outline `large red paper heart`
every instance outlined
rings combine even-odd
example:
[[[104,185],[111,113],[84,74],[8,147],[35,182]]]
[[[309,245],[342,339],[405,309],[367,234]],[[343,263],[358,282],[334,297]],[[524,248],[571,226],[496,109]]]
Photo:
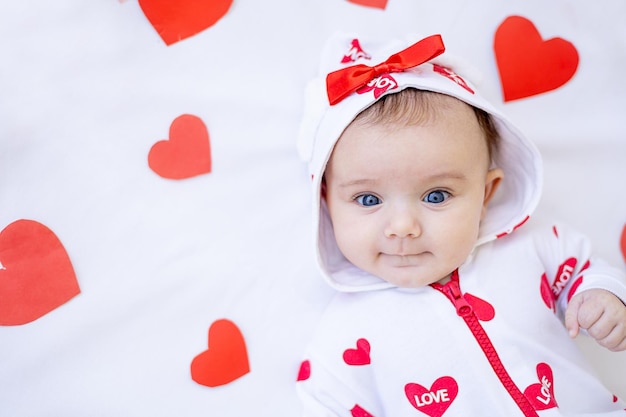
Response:
[[[9,224],[0,234],[0,325],[20,325],[34,321],[65,303],[78,294],[80,290],[71,261],[63,245],[54,233],[44,225],[35,221],[22,219]]]
[[[228,11],[231,6],[233,0],[206,0],[202,1],[194,0],[139,0],[139,4],[146,17],[162,39],[168,46],[174,43],[194,35],[210,27],[222,18]]]
[[[554,382],[552,370],[548,364],[542,363],[537,365],[536,370],[539,381],[538,383],[532,384],[525,389],[524,394],[534,407],[537,410],[543,410],[558,407],[557,403],[554,397]]]
[[[382,9],[384,10],[386,7],[388,1],[386,0],[347,0],[350,2],[358,5]]]
[[[210,387],[215,387],[227,384],[241,377],[250,371],[246,344],[242,334],[237,326],[232,322],[226,319],[221,319],[216,321],[210,326],[208,336],[208,349],[195,357],[191,364],[191,371],[192,379],[199,384]]]
[[[622,231],[622,236],[620,239],[620,247],[622,250],[622,254],[624,257],[625,262],[626,260],[626,225],[625,223],[624,228]]]
[[[370,364],[370,344],[366,339],[362,338],[357,340],[356,349],[346,349],[343,354],[343,359],[346,364],[355,366],[364,365]]]
[[[169,140],[161,140],[154,144],[150,150],[148,157],[148,162],[151,169],[163,178],[174,179],[184,179],[203,174],[210,173],[212,165],[210,143],[208,131],[201,119],[193,115],[185,114],[178,117],[172,122],[169,132]]]
[[[458,393],[458,384],[451,376],[444,376],[436,380],[429,389],[419,384],[413,383],[408,383],[405,387],[405,393],[409,401],[415,408],[431,417],[441,417],[454,401]]]
[[[550,91],[560,87],[571,79],[577,70],[579,59],[578,52],[572,43],[559,37],[552,38],[544,41],[533,23],[529,20],[520,16],[510,16],[503,21],[496,31],[494,41],[494,50],[505,102],[527,97]]]

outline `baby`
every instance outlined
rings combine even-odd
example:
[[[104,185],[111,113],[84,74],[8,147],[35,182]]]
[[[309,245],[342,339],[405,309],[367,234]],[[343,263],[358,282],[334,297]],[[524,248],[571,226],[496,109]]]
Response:
[[[626,350],[626,281],[622,272],[592,257],[587,239],[561,225],[542,226],[525,224],[540,198],[542,165],[536,148],[464,78],[434,59],[445,50],[440,35],[435,35],[417,42],[365,43],[353,37],[335,36],[327,46],[321,70],[324,78],[314,80],[309,87],[299,144],[301,153],[308,162],[313,180],[315,241],[319,265],[326,281],[338,292],[323,315],[300,370],[297,383],[306,416],[525,416],[626,415],[625,405],[597,380],[572,339],[582,329],[602,345],[614,351]]]

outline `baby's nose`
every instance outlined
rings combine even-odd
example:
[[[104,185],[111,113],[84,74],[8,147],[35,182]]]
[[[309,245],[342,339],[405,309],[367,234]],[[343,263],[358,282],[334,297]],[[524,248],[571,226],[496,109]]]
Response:
[[[412,207],[405,207],[393,211],[385,228],[385,236],[389,238],[402,238],[409,237],[414,238],[420,236],[422,231],[418,217],[417,209]]]

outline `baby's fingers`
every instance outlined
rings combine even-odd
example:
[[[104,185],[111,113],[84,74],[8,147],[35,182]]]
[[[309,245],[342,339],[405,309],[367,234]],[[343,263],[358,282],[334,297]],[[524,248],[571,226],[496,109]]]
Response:
[[[574,304],[573,309],[576,313],[578,323],[581,328],[586,329],[588,334],[592,337],[601,345],[612,351],[617,351],[626,350],[626,308],[622,302],[612,294],[606,291],[594,289],[588,290],[578,295],[571,300]],[[577,296],[579,299],[575,300]]]
[[[590,329],[595,326],[594,332],[602,337],[606,337],[613,327],[606,329],[606,316],[604,321],[599,321],[605,312],[605,307],[603,303],[603,297],[606,295],[614,296],[606,291],[597,289],[590,289],[578,294],[571,299],[565,313],[565,325],[568,330],[571,337],[575,337],[578,333],[580,328],[587,330],[590,335]]]
[[[594,337],[599,344],[612,351],[619,351],[626,350],[626,326],[622,323],[617,322],[607,334],[606,327],[600,327],[596,332],[595,325],[588,329],[588,333],[593,337]]]
[[[565,325],[569,333],[570,337],[574,338],[578,335],[580,327],[578,317],[579,311],[584,299],[582,294],[578,294],[571,300],[566,310],[565,315]]]

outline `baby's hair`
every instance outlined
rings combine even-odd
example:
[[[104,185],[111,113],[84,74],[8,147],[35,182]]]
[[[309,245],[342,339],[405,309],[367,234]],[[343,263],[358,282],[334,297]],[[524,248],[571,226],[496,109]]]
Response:
[[[372,124],[398,124],[406,126],[422,124],[435,117],[442,107],[447,107],[446,101],[449,96],[434,92],[409,88],[396,93],[386,95],[371,106],[363,111],[354,119],[353,123]],[[483,110],[469,105],[474,111],[480,128],[484,134],[488,149],[489,159],[491,160],[498,147],[499,136],[491,116]]]

